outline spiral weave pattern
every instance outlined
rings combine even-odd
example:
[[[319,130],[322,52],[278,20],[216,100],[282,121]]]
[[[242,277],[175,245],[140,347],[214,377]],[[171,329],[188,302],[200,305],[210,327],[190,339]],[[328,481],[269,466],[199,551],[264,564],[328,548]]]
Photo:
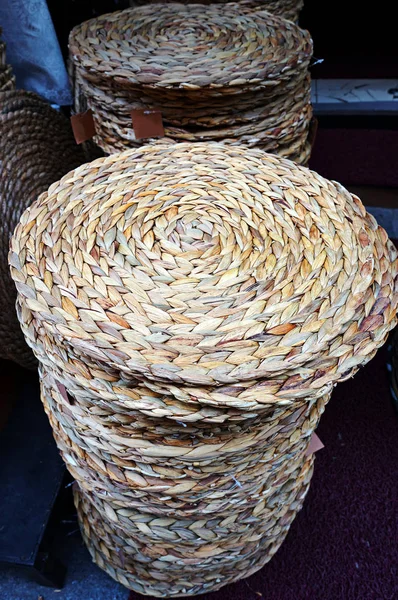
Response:
[[[370,360],[396,323],[398,262],[395,248],[355,195],[301,166],[258,150],[213,143],[158,143],[96,160],[65,175],[24,212],[12,238],[9,261],[18,292],[17,309],[24,336],[40,363],[42,400],[64,461],[78,484],[75,496],[83,536],[96,563],[128,588],[155,596],[178,596],[208,592],[254,572],[272,557],[282,542],[308,488],[313,464],[308,445],[335,384],[349,377]]]
[[[69,43],[72,78],[75,82],[75,109],[92,108],[96,129],[95,141],[107,153],[142,144],[142,140],[136,138],[131,117],[131,109],[161,109],[165,138],[176,141],[222,141],[226,143],[254,146],[303,162],[308,160],[310,148],[308,140],[312,114],[308,68],[312,52],[312,44],[310,36],[291,22],[267,12],[246,13],[236,4],[211,5],[203,12],[203,6],[195,4],[187,5],[166,3],[139,7],[102,16],[79,25],[71,32]]]
[[[291,21],[298,22],[299,16],[304,4],[303,0],[240,0],[235,4],[237,4],[241,12],[254,12],[262,10],[265,10]],[[228,0],[203,0],[192,2],[186,0],[182,0],[181,4],[219,4],[223,5],[229,3]],[[135,7],[151,3],[159,4],[159,0],[130,0],[130,6]],[[163,4],[166,0],[162,0]]]

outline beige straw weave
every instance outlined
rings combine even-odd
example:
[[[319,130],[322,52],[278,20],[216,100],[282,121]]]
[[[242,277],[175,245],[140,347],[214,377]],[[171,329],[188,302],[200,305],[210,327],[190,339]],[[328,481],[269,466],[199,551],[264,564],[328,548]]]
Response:
[[[300,509],[311,478],[313,458],[305,455],[309,440],[292,442],[282,450],[282,457],[273,456],[273,443],[258,442],[262,456],[254,454],[242,455],[243,445],[237,431],[230,449],[241,462],[228,463],[226,454],[214,452],[214,465],[219,467],[220,475],[209,472],[210,454],[197,452],[206,448],[203,439],[180,429],[180,435],[195,441],[196,457],[189,460],[181,456],[174,469],[167,465],[169,450],[181,448],[174,436],[170,436],[163,447],[163,459],[159,459],[158,467],[143,450],[141,465],[144,470],[139,474],[131,460],[123,483],[117,477],[122,470],[119,461],[98,454],[98,449],[84,451],[76,438],[74,427],[68,425],[68,413],[75,405],[65,403],[48,375],[42,374],[42,399],[52,425],[55,438],[68,468],[85,491],[76,492],[76,499],[83,536],[95,561],[111,575],[126,586],[139,592],[159,596],[177,596],[183,594],[203,593],[250,574],[267,562],[281,544],[296,513]],[[294,421],[290,418],[273,425],[282,435],[286,428],[293,433]],[[145,437],[129,441],[130,450],[138,450]],[[102,557],[102,545],[105,540],[108,551]],[[86,506],[85,515],[80,504],[83,499]],[[192,479],[194,473],[198,478],[194,487]],[[118,437],[108,436],[118,445]],[[148,427],[147,433],[150,437],[153,429]],[[63,414],[55,407],[63,406]],[[79,428],[84,426],[83,420],[79,420]],[[269,431],[269,424],[264,423],[264,428]],[[108,473],[103,467],[108,464]]]
[[[396,252],[386,235],[354,195],[309,171],[256,150],[213,144],[159,144],[101,159],[79,168],[54,185],[23,216],[14,236],[10,261],[20,295],[40,326],[106,371],[111,368],[122,376],[199,386],[223,385],[292,373],[284,387],[286,391],[307,381],[318,389],[341,378],[361,364],[383,343],[396,318]]]
[[[312,114],[308,68],[312,52],[311,36],[291,22],[264,11],[243,15],[240,4],[211,5],[203,12],[203,6],[195,4],[187,5],[166,3],[139,7],[102,16],[79,25],[71,33],[69,41],[70,55],[70,72],[74,83],[76,112],[88,107],[92,109],[96,130],[95,142],[106,152],[110,153],[143,144],[142,140],[136,138],[131,117],[131,109],[159,108],[162,113],[166,138],[176,141],[222,141],[233,144],[240,143],[303,160],[307,157],[307,141]]]
[[[186,596],[214,591],[227,584],[251,575],[270,560],[282,543],[296,514],[301,508],[307,492],[312,473],[312,458],[309,458],[299,470],[277,490],[264,517],[259,517],[261,531],[257,534],[249,511],[240,518],[233,513],[217,523],[210,521],[208,529],[200,519],[189,525],[174,518],[147,518],[143,515],[131,515],[138,520],[140,532],[148,530],[156,542],[150,545],[142,544],[137,538],[126,536],[124,529],[126,511],[112,509],[109,504],[104,506],[107,516],[100,513],[91,501],[92,497],[75,489],[75,502],[83,538],[94,561],[112,577],[126,587],[140,593],[163,597]],[[222,539],[218,539],[218,530],[228,531],[229,527],[232,532],[240,528],[253,535],[249,541],[236,543],[231,547],[225,547]],[[186,531],[186,536],[197,542],[202,536],[202,542],[208,542],[196,550],[194,559],[187,551],[186,545],[182,556],[174,553]],[[117,523],[120,518],[123,525]]]
[[[335,384],[351,376],[371,359],[397,321],[397,250],[358,199],[339,185],[293,163],[257,149],[214,143],[157,143],[96,160],[68,173],[24,212],[12,238],[9,261],[18,292],[17,313],[26,339],[40,363],[41,395],[61,455],[78,485],[75,496],[83,537],[96,563],[125,586],[140,593],[171,597],[208,592],[255,572],[276,553],[304,499],[312,473],[313,457],[308,455],[310,441]]]
[[[253,12],[261,10],[266,10],[274,14],[295,22],[297,22],[304,4],[303,0],[239,0],[237,3],[241,12]],[[186,0],[179,0],[184,4],[218,4],[225,5],[229,0],[195,0],[195,2],[190,2]],[[130,0],[129,5],[133,7],[139,6],[152,3],[159,3],[159,0]]]
[[[279,461],[286,468],[286,460],[280,461],[288,455],[292,458],[307,448],[311,434],[318,423],[328,397],[302,404],[297,408],[277,409],[260,418],[239,424],[213,425],[204,424],[182,426],[178,423],[135,415],[117,414],[108,409],[108,415],[97,403],[71,396],[73,404],[64,399],[57,388],[54,378],[47,373],[42,378],[43,401],[50,418],[63,430],[58,433],[58,442],[65,455],[73,456],[73,462],[83,468],[85,464],[96,461],[98,472],[112,480],[109,494],[116,482],[129,486],[130,490],[137,488],[149,496],[158,494],[157,487],[161,484],[163,493],[171,493],[183,481],[191,502],[202,498],[211,478],[211,496],[218,490],[218,499],[231,492],[224,489],[227,484],[234,489],[234,477],[240,479],[241,489],[261,471],[263,478],[269,470],[270,457],[274,473]]]

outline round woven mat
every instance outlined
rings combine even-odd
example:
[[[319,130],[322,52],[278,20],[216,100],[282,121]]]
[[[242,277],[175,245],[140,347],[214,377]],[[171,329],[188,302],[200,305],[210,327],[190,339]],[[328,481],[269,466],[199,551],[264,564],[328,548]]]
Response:
[[[308,155],[307,142],[312,114],[308,68],[312,52],[312,42],[309,34],[289,21],[264,11],[246,15],[240,4],[212,4],[203,13],[203,5],[166,4],[139,7],[102,16],[79,25],[70,34],[70,72],[74,86],[75,108],[77,112],[88,108],[92,109],[96,130],[95,143],[106,152],[110,153],[143,144],[142,139],[136,137],[131,116],[132,109],[161,109],[165,138],[176,141],[221,141],[255,146],[299,160],[305,160]]]
[[[18,291],[17,312],[26,339],[40,362],[41,397],[63,460],[80,487],[76,499],[83,536],[96,563],[130,589],[155,596],[189,595],[213,590],[258,570],[280,546],[308,488],[314,458],[308,456],[310,440],[334,385],[352,375],[373,356],[397,321],[397,251],[358,199],[341,186],[289,161],[255,149],[215,143],[158,143],[95,160],[68,173],[24,212],[12,238],[9,262]]]
[[[81,150],[75,144],[68,120],[50,107],[47,103],[38,96],[30,92],[19,91],[0,92],[0,216],[2,224],[0,239],[0,331],[2,341],[0,354],[3,358],[12,359],[26,367],[34,367],[36,363],[34,357],[24,341],[15,312],[16,290],[10,277],[7,257],[9,249],[9,240],[22,212],[52,183],[71,169],[81,164],[84,160]]]
[[[384,232],[354,195],[308,170],[257,150],[213,144],[157,144],[94,161],[67,175],[24,214],[13,238],[10,264],[21,298],[45,336],[46,332],[105,372],[112,368],[114,376],[198,386],[219,386],[282,377],[278,397],[297,391],[299,397],[332,385],[369,360],[396,322],[396,251]],[[268,390],[275,402],[275,387]]]
[[[216,492],[218,500],[227,500],[239,481],[239,493],[245,496],[252,482],[264,484],[266,473],[274,475],[279,470],[278,479],[291,466],[286,463],[286,457],[293,458],[302,454],[307,447],[312,433],[316,428],[329,396],[297,407],[273,410],[269,415],[241,424],[227,423],[223,425],[205,424],[185,425],[156,418],[144,418],[140,415],[127,417],[125,413],[117,415],[108,407],[108,414],[95,403],[89,400],[83,403],[81,398],[71,396],[65,400],[57,387],[55,381],[48,373],[43,372],[41,380],[43,402],[56,431],[58,444],[63,453],[73,458],[73,463],[83,469],[87,465],[98,462],[98,471],[109,478],[110,496],[116,483],[129,486],[129,496],[137,487],[142,495],[145,491],[150,502],[160,494],[169,493],[175,498],[179,487],[179,499],[189,494],[189,503],[210,497],[210,502]]]
[[[161,596],[173,597],[215,591],[224,585],[253,574],[271,559],[282,543],[295,516],[301,508],[307,492],[313,469],[313,457],[309,457],[295,473],[284,481],[267,502],[262,501],[252,510],[248,510],[237,515],[232,511],[221,520],[209,516],[192,521],[170,517],[157,518],[153,516],[113,507],[108,503],[99,502],[94,496],[84,493],[76,487],[74,495],[82,535],[94,561],[112,577],[126,587],[140,593]],[[135,522],[136,533],[125,534],[126,521]],[[152,545],[146,542],[147,535],[153,540]],[[189,539],[194,549],[190,549]]]
[[[217,7],[210,6],[204,11],[201,5],[159,4],[155,6],[145,6],[104,15],[83,23],[72,30],[69,40],[70,53],[75,63],[99,80],[113,80],[118,86],[130,88],[136,85],[162,88],[167,94],[167,89],[202,89],[202,93],[210,92],[212,88],[231,86],[235,89],[276,86],[282,81],[290,78],[299,71],[307,69],[312,52],[312,44],[309,34],[292,23],[265,12],[258,13],[254,16],[239,14],[239,7],[232,5],[223,6],[219,11]]]
[[[274,14],[295,22],[297,22],[301,11],[304,5],[304,0],[240,0],[237,3],[241,12],[253,12],[261,10],[266,10]],[[229,0],[197,0],[194,2],[183,0],[179,3],[186,4],[226,4]],[[152,3],[156,3],[168,1],[173,2],[173,0],[130,0],[130,6],[134,7]]]

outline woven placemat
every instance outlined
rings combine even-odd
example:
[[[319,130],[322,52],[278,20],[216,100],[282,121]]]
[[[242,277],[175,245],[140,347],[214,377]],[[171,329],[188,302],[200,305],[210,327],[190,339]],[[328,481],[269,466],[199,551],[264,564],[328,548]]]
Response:
[[[281,376],[281,385],[271,393],[282,397],[319,390],[340,380],[368,360],[395,324],[397,300],[395,292],[396,250],[357,198],[340,187],[303,168],[257,150],[213,144],[158,144],[98,160],[75,171],[52,187],[31,210],[25,213],[14,237],[10,262],[24,302],[34,313],[35,328],[43,326],[56,339],[104,369],[136,378],[203,386],[227,384]],[[65,286],[79,286],[75,292],[51,293],[54,284],[51,263],[59,265]],[[46,280],[39,284],[28,273],[39,256],[49,264]],[[48,244],[48,235],[61,238],[71,252],[62,252]],[[92,273],[91,260],[100,265],[98,272]],[[68,229],[62,226],[68,217]]]
[[[241,13],[248,12],[253,12],[265,10],[289,20],[296,22],[298,21],[300,13],[304,5],[304,0],[239,0],[238,5]],[[181,3],[186,4],[203,4],[207,5],[212,4],[227,4],[229,0],[200,0],[193,2],[182,0]],[[132,7],[141,6],[146,4],[164,2],[166,1],[175,2],[175,0],[130,0],[129,5]]]
[[[96,160],[67,173],[24,212],[12,238],[9,261],[18,292],[17,313],[26,339],[40,363],[41,397],[61,455],[80,489],[76,497],[83,536],[95,562],[128,588],[156,596],[189,595],[213,590],[254,572],[267,562],[282,542],[306,492],[312,472],[311,438],[335,384],[348,378],[369,361],[397,322],[397,250],[358,199],[341,186],[287,160],[240,145],[161,142]]]
[[[203,13],[203,5],[165,4],[147,5],[102,16],[79,25],[71,32],[69,41],[71,78],[73,83],[76,112],[91,108],[96,130],[94,140],[107,154],[143,144],[145,133],[137,135],[131,116],[132,109],[157,109],[161,111],[165,138],[176,141],[221,141],[256,146],[297,159],[306,157],[301,148],[297,150],[297,138],[305,137],[300,146],[306,144],[312,115],[308,67],[312,52],[312,42],[309,34],[291,22],[265,11],[245,14],[240,4],[211,4]]]
[[[189,523],[172,518],[154,518],[138,514],[139,535],[126,535],[118,520],[126,512],[121,509],[115,511],[110,505],[105,505],[102,512],[90,501],[92,497],[75,488],[74,496],[82,535],[94,561],[112,577],[126,587],[142,594],[163,597],[174,597],[215,591],[224,585],[250,575],[258,570],[271,559],[284,540],[291,524],[302,505],[307,493],[313,470],[313,457],[309,457],[291,478],[287,478],[268,507],[266,502],[260,503],[252,513],[248,511],[239,517],[232,513],[227,517],[218,521],[210,518],[206,528],[206,518]],[[218,531],[228,531],[228,522],[231,531],[245,530],[246,534],[250,531],[252,535],[245,541],[245,535],[234,534],[230,546],[224,542],[228,537],[219,537]],[[198,546],[193,555],[185,545],[178,552],[179,542],[185,537],[195,541]],[[156,544],[148,545],[145,541],[145,532],[151,532],[151,527],[157,540]],[[260,522],[258,531],[250,521]],[[266,520],[261,516],[262,510],[267,514]]]

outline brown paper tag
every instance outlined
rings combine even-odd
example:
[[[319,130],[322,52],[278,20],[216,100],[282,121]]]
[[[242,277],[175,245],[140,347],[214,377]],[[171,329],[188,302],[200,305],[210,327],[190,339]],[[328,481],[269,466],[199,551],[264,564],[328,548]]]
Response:
[[[324,444],[323,444],[318,436],[314,433],[313,433],[311,437],[309,445],[306,452],[306,456],[308,456],[315,453],[323,448],[324,448]]]
[[[96,134],[95,126],[91,109],[89,109],[83,113],[79,113],[71,116],[71,123],[76,143],[80,144],[92,138]]]
[[[61,383],[57,381],[56,384],[59,391],[64,400],[68,402],[69,404],[73,405],[74,403],[73,399],[68,393],[64,385]]]
[[[132,109],[131,114],[135,136],[137,140],[143,139],[164,137],[164,127],[160,110],[154,109]]]

